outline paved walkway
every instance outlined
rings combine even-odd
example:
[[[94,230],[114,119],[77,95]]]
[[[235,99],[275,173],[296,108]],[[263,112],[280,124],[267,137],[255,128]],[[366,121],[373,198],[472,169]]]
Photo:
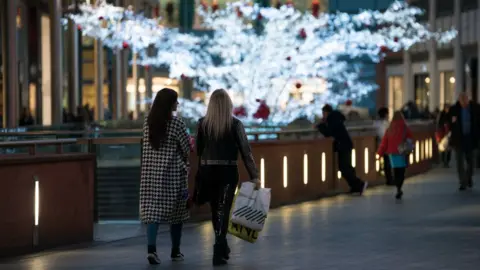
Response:
[[[286,207],[271,211],[266,228],[255,245],[231,238],[232,255],[231,264],[220,269],[271,270],[320,269],[343,270],[478,270],[480,263],[480,188],[463,193],[458,192],[455,176],[450,170],[439,170],[410,179],[406,185],[404,201],[400,203],[394,201],[392,188],[383,187],[369,190],[364,198],[342,196]],[[174,264],[169,261],[169,236],[163,232],[158,239],[163,264],[156,267],[148,266],[145,259],[145,246],[143,237],[99,245],[91,248],[45,253],[8,262],[0,263],[0,270],[57,270],[84,269],[89,270],[110,269],[114,270],[157,269],[211,269],[212,231],[208,223],[184,230],[183,252],[186,256],[186,261]]]

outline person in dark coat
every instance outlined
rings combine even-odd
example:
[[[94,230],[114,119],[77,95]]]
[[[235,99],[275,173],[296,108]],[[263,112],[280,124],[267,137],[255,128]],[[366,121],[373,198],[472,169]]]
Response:
[[[333,110],[333,109],[330,105],[326,105],[322,108],[323,120],[315,127],[326,137],[334,137],[334,151],[337,152],[338,166],[340,171],[350,187],[350,193],[359,193],[361,196],[369,183],[363,181],[356,176],[356,172],[351,163],[352,157],[353,143],[349,134],[344,124],[346,118],[341,112]]]
[[[450,108],[449,117],[448,117],[451,133],[450,143],[455,151],[458,175],[460,185],[459,190],[464,190],[468,187],[473,187],[473,172],[474,166],[473,162],[474,150],[478,147],[478,143],[480,134],[480,122],[478,105],[471,101],[466,93],[461,93],[456,104]]]
[[[438,115],[437,120],[437,124],[436,129],[438,134],[442,137],[447,135],[449,130],[449,117],[448,117],[450,109],[450,105],[445,103],[443,111],[441,111]],[[451,149],[448,149],[440,153],[441,162],[445,168],[448,168],[450,163],[451,157]],[[437,138],[440,140],[441,138]]]

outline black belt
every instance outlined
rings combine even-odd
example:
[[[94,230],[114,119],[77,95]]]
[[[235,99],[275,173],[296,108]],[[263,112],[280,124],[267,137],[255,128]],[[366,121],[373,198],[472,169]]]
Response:
[[[227,160],[201,160],[201,165],[222,165],[235,166],[237,165],[237,161]]]

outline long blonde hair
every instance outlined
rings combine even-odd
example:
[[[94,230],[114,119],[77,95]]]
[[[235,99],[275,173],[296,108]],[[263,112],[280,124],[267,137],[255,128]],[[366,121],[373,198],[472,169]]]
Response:
[[[232,114],[233,108],[232,100],[228,94],[224,89],[216,89],[212,94],[210,98],[206,114],[202,123],[203,127],[202,127],[206,132],[208,134],[216,139],[220,138],[231,129],[233,118]]]

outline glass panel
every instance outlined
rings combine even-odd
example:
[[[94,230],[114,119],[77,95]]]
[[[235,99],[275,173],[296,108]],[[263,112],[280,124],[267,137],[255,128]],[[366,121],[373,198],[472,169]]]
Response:
[[[389,79],[389,106],[392,111],[399,110],[402,108],[404,102],[403,101],[403,77],[401,76],[390,76]]]
[[[414,84],[415,90],[415,102],[418,107],[420,111],[422,111],[426,108],[428,108],[429,98],[429,89],[430,79],[427,74],[417,74],[419,75],[415,75],[414,79],[415,85]]]
[[[124,144],[121,143],[117,144],[99,144],[95,145],[96,149],[97,163],[99,167],[132,166],[140,166],[141,148],[140,142],[136,143]]]
[[[446,71],[448,72],[444,72],[444,77],[443,75],[444,81],[444,98],[443,103],[446,104],[453,104],[455,101],[455,81],[454,72],[452,71]]]

